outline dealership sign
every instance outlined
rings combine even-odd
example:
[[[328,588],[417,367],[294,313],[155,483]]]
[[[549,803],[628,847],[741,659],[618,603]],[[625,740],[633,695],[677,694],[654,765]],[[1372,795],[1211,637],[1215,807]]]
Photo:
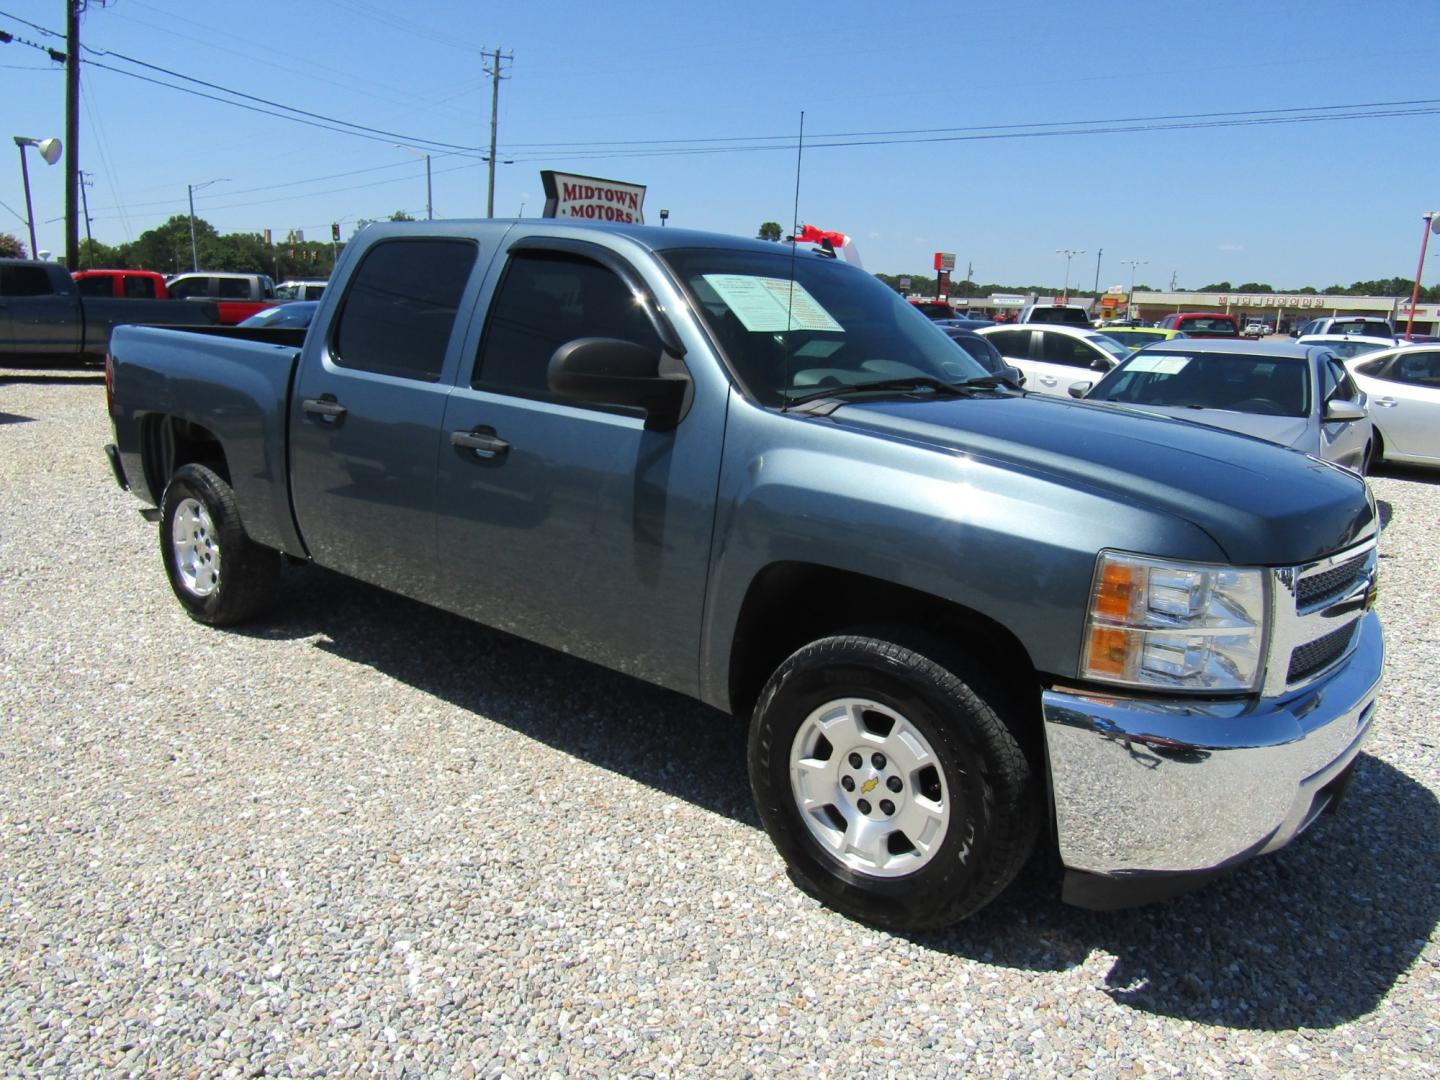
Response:
[[[1222,294],[1217,297],[1220,304],[1231,304],[1242,307],[1274,307],[1319,308],[1327,305],[1327,297],[1323,295],[1279,296],[1273,294],[1263,295],[1232,295]]]
[[[542,170],[541,176],[546,198],[543,217],[643,224],[643,203],[647,187],[613,180]]]

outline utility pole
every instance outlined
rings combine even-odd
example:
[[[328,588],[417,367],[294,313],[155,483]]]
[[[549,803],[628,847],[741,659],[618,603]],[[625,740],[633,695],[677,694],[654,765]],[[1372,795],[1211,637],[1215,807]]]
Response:
[[[490,142],[488,162],[487,217],[494,217],[494,195],[497,141],[499,84],[502,78],[502,62],[507,61],[513,62],[513,54],[503,54],[498,47],[489,58],[491,65],[483,70],[492,76],[492,100]]]
[[[79,186],[78,169],[79,51],[79,13],[85,5],[84,0],[66,0],[67,43],[65,67],[66,81],[66,127],[65,142],[68,149],[65,168],[65,264],[68,271],[78,270],[78,249],[77,206]]]
[[[85,189],[93,183],[92,177],[80,170],[79,174],[80,186],[80,193],[85,224],[85,229],[87,244],[93,248],[93,237],[91,233],[91,218],[88,211],[88,197]]]
[[[1097,262],[1094,288],[1094,292],[1098,298],[1098,284],[1100,277],[1101,258],[1103,255],[1103,248],[1097,249]]]

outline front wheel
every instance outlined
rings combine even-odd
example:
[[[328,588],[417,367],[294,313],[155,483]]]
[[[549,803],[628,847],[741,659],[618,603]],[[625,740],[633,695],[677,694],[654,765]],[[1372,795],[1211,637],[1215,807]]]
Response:
[[[860,920],[897,930],[950,925],[979,910],[1009,884],[1032,850],[1040,821],[1039,797],[1029,763],[993,703],[980,696],[952,668],[937,661],[939,648],[914,648],[877,637],[848,635],[822,639],[800,649],[780,666],[762,692],[751,723],[749,754],[750,779],[765,828],[799,883],[832,907]]]
[[[254,543],[244,532],[232,489],[218,474],[206,467],[190,463],[175,471],[162,497],[159,536],[162,558],[173,591],[188,613],[198,621],[212,625],[229,625],[245,620],[269,605],[276,595],[282,560],[278,552]]]

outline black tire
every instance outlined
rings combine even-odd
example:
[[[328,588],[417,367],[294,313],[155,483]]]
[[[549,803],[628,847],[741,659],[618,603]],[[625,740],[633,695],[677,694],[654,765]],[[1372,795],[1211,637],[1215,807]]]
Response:
[[[761,820],[798,884],[829,906],[861,921],[900,931],[945,926],[969,917],[1001,893],[1022,867],[1033,848],[1041,820],[1041,798],[1030,763],[996,708],[1006,709],[999,694],[982,697],[956,672],[962,663],[941,664],[942,647],[922,640],[909,645],[870,635],[845,635],[816,640],[789,657],[770,678],[754,709],[749,735],[749,771]],[[890,864],[878,875],[842,858],[803,816],[791,777],[791,750],[813,736],[828,703],[868,700],[902,719],[930,745],[936,772],[928,781],[949,813],[948,820],[928,851],[914,851],[918,868],[911,872]],[[833,788],[837,804],[810,816],[814,822],[828,819],[837,833],[865,805]],[[903,864],[908,836],[902,834],[898,853],[893,829],[881,854]],[[854,761],[847,747],[835,745],[838,772]],[[866,780],[862,791],[885,794]],[[876,829],[882,833],[891,823],[882,820]]]
[[[1383,441],[1379,430],[1373,430],[1371,440],[1367,444],[1361,469],[1362,475],[1370,476],[1383,461]]]
[[[161,503],[159,538],[162,558],[172,590],[191,618],[212,626],[232,625],[248,619],[273,603],[278,591],[282,560],[280,553],[252,542],[243,528],[232,489],[218,474],[203,465],[189,464],[177,470],[166,487]],[[180,527],[185,540],[177,538],[176,517],[184,514]],[[180,549],[193,549],[193,557]]]

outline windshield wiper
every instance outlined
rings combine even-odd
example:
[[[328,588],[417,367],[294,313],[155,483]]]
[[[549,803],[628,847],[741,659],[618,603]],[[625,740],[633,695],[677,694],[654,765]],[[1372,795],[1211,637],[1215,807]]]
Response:
[[[938,395],[957,396],[967,396],[973,389],[980,389],[991,382],[990,377],[966,380],[960,383],[951,383],[929,376],[912,377],[877,380],[862,383],[837,385],[805,394],[788,400],[785,404],[787,408],[826,398],[834,398],[873,392],[909,392],[919,390],[928,390]]]

